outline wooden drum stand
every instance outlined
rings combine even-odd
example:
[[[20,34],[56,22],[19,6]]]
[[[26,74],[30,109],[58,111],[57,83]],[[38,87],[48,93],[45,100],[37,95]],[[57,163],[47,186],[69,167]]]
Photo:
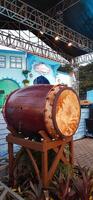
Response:
[[[60,160],[65,164],[73,164],[73,138],[71,137],[67,137],[63,139],[57,140],[51,140],[44,131],[40,131],[39,133],[42,137],[44,139],[40,142],[33,141],[28,139],[20,138],[16,136],[13,136],[13,134],[9,134],[6,138],[6,139],[8,143],[9,162],[9,182],[12,187],[14,184],[14,168],[16,161],[17,157],[16,159],[14,158],[13,145],[15,144],[19,145],[25,149],[28,154],[33,166],[38,179],[41,179],[43,187],[44,187],[46,190],[49,185],[50,181],[51,181],[56,170],[59,162]],[[32,150],[36,151],[40,151],[42,156],[42,165],[41,174],[40,171],[33,155],[32,154]],[[48,156],[48,151],[51,150],[51,149],[56,152],[56,155],[49,169],[48,168],[48,161],[49,163]],[[69,145],[69,158],[66,157],[65,151],[64,151],[67,144]]]

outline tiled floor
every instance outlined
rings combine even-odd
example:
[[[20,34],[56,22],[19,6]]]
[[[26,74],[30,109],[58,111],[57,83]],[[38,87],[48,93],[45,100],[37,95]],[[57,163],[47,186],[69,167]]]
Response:
[[[83,167],[84,166],[88,167],[93,169],[93,138],[85,138],[80,140],[74,141],[74,161],[76,165],[76,163]]]

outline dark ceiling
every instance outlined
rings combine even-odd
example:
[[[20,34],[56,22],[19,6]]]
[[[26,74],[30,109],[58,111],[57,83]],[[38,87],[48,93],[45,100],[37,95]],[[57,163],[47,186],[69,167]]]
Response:
[[[61,19],[60,12],[62,8],[62,4],[61,5],[58,9],[58,11],[56,14],[56,18],[61,20],[63,19],[63,23],[74,30],[88,37],[88,38],[93,40],[93,0],[82,0],[78,1],[74,4],[76,1],[76,0],[70,2],[74,2],[73,3],[73,5],[74,6],[71,6],[63,12],[63,16],[62,19]],[[68,47],[66,43],[59,41],[55,41],[54,38],[49,37],[51,36],[43,35],[38,34],[38,32],[32,29],[30,30],[55,50],[58,52],[62,55],[62,51],[70,56],[75,57],[87,53],[75,47]],[[27,3],[35,8],[36,8],[45,13],[54,6],[58,3],[60,2],[61,1],[60,0],[22,0],[26,3]],[[5,17],[1,16],[0,17],[0,27],[6,29],[15,29],[20,27],[22,29],[26,29],[29,27],[25,27],[25,26],[16,22],[16,23]],[[69,0],[62,0],[65,2],[67,3],[67,1],[69,2],[71,1]],[[53,18],[52,13],[52,12],[50,12],[50,14]],[[6,23],[6,21],[9,21],[9,23]],[[58,18],[57,17],[58,15]]]

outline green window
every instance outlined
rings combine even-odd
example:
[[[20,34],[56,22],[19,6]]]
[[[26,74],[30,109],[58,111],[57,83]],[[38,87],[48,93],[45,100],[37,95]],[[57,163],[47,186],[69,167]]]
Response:
[[[18,57],[12,56],[10,58],[10,64],[11,68],[22,68],[22,57]]]
[[[0,55],[0,68],[2,68],[6,67],[6,57],[2,55]]]

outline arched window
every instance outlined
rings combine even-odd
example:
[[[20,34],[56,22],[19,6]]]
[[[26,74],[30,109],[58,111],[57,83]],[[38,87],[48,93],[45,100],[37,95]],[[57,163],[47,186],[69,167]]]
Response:
[[[2,107],[4,103],[7,96],[13,91],[20,88],[19,84],[15,81],[11,79],[6,79],[8,78],[0,80],[0,90],[3,90],[4,91],[0,98],[0,106]]]
[[[35,80],[34,78],[33,84],[50,84],[50,83],[47,78],[41,75],[42,76],[38,76]]]

